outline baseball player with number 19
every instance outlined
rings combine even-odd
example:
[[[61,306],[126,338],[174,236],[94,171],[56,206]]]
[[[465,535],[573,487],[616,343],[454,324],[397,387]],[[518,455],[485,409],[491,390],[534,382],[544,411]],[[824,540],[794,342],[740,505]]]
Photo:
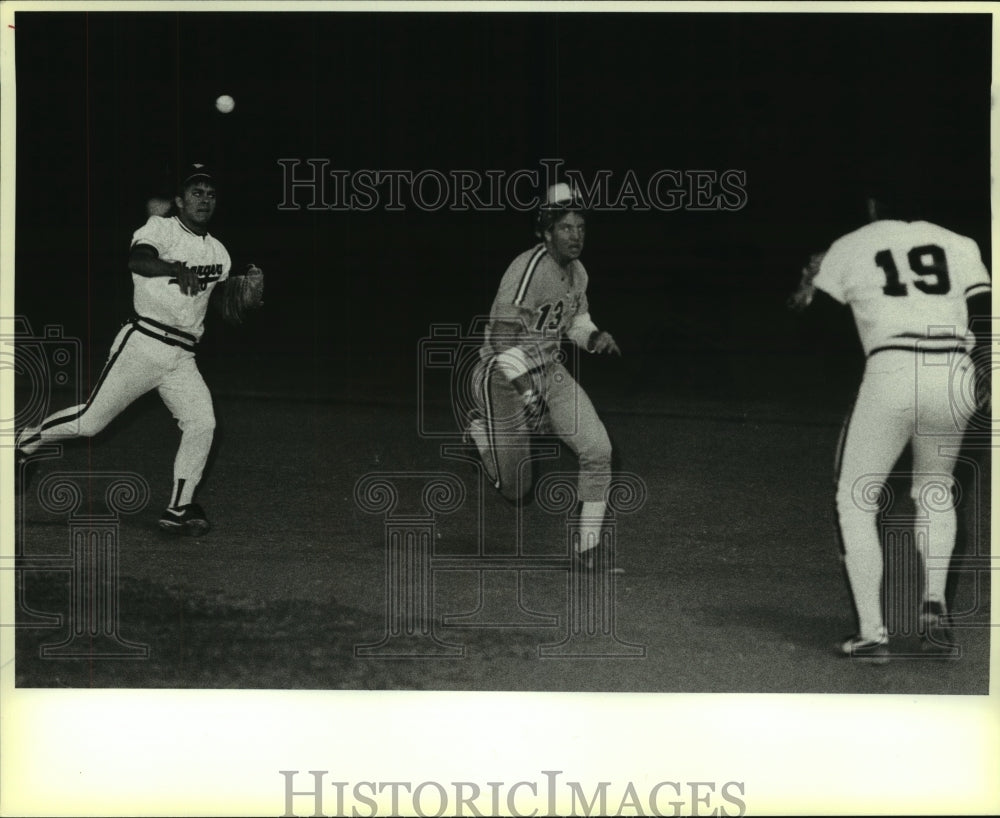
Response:
[[[587,292],[588,274],[579,259],[584,246],[585,218],[580,196],[564,182],[548,188],[546,200],[536,214],[536,235],[543,241],[513,260],[501,280],[493,305],[473,389],[478,411],[465,433],[478,447],[486,472],[496,487],[509,501],[521,501],[530,488],[530,438],[546,420],[552,431],[572,448],[579,458],[578,498],[581,502],[581,540],[576,555],[584,567],[592,568],[606,509],[605,491],[610,483],[611,443],[590,399],[562,363],[560,346],[564,336],[591,353],[621,353],[610,333],[598,329],[590,318]]]
[[[211,396],[195,361],[195,350],[204,330],[204,320],[213,291],[221,284],[225,287],[224,311],[233,314],[232,299],[242,297],[248,277],[230,276],[231,258],[224,245],[206,230],[216,208],[216,187],[211,173],[203,164],[188,166],[174,201],[177,214],[171,217],[152,216],[133,235],[128,265],[132,275],[135,316],[122,327],[113,343],[107,362],[87,402],[52,414],[37,427],[22,429],[17,438],[18,459],[23,463],[43,444],[98,434],[131,403],[155,388],[181,427],[181,440],[175,457],[171,498],[159,521],[160,528],[170,533],[200,535],[211,528],[202,508],[193,499],[208,458],[214,434],[215,419]],[[261,287],[262,273],[251,264],[248,274]]]
[[[980,406],[989,386],[988,339],[985,356],[969,357],[977,340],[970,328],[969,313],[989,315],[991,283],[976,242],[932,223],[885,218],[885,204],[872,197],[868,201],[869,224],[835,241],[825,253],[814,255],[789,306],[800,309],[828,298],[850,306],[867,359],[862,382],[841,440],[837,473],[836,506],[846,571],[858,618],[859,632],[840,646],[841,653],[881,664],[889,659],[888,640],[881,605],[883,558],[877,527],[877,497],[906,444],[911,445],[913,464],[911,494],[920,516],[927,521],[927,535],[914,538],[924,564],[925,578],[920,616],[925,649],[951,642],[945,600],[946,570],[956,543],[956,517],[953,494],[953,470],[962,438],[979,398]]]

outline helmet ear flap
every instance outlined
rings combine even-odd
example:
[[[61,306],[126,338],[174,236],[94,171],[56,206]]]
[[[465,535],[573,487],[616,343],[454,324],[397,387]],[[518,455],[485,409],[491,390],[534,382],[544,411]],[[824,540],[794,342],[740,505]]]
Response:
[[[543,208],[539,208],[536,212],[535,217],[535,235],[540,239],[544,239],[545,232],[549,230],[553,222],[551,210],[547,210]]]

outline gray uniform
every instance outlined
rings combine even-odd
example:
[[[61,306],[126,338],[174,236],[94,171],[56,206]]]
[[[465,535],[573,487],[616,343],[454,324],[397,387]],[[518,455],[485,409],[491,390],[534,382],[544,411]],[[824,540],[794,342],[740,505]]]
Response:
[[[481,353],[481,364],[475,389],[485,423],[490,451],[484,456],[497,488],[510,500],[523,498],[531,488],[531,469],[527,467],[533,423],[525,416],[523,398],[511,383],[512,375],[528,372],[545,405],[548,428],[571,448],[579,458],[578,500],[602,501],[610,480],[611,446],[608,435],[587,395],[564,366],[561,343],[566,336],[584,349],[596,328],[590,318],[586,291],[588,278],[584,266],[575,259],[564,268],[557,264],[542,243],[515,258],[504,274],[491,310],[491,323]],[[517,332],[507,332],[507,328],[517,326]]]

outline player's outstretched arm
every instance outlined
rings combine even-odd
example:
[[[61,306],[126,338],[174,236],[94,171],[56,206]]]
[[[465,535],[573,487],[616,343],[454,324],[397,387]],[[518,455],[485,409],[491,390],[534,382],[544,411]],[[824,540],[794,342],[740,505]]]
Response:
[[[200,290],[200,283],[196,272],[180,261],[168,262],[159,258],[156,250],[149,245],[139,244],[131,248],[128,265],[131,272],[144,277],[176,277],[181,291],[184,295],[193,295]]]
[[[610,333],[606,331],[599,330],[587,312],[576,315],[566,332],[567,337],[579,346],[589,352],[598,354],[613,353],[621,356],[621,350]]]

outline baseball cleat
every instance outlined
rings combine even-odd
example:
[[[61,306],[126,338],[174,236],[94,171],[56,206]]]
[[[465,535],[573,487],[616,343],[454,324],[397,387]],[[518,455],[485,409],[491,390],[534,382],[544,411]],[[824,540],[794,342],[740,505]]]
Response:
[[[955,644],[949,622],[949,617],[942,602],[927,600],[922,603],[919,620],[919,631],[921,638],[921,649],[926,650],[938,650],[945,647],[953,647]]]
[[[206,534],[210,529],[210,525],[202,508],[196,502],[176,508],[167,508],[163,513],[159,521],[159,526],[161,530],[175,535],[198,536]]]
[[[860,661],[872,664],[886,664],[889,660],[888,637],[883,635],[876,639],[867,639],[860,636],[851,637],[838,645],[838,652],[843,656]]]
[[[591,573],[599,571],[606,572],[615,575],[621,575],[625,573],[624,569],[619,567],[608,568],[609,561],[605,553],[603,560],[598,553],[599,548],[593,548],[583,552],[577,551],[574,552],[573,563],[578,569],[584,572]]]
[[[24,443],[29,439],[38,435],[41,427],[25,427],[18,432],[15,439],[15,448],[19,455],[27,456],[34,452],[25,451]],[[36,442],[32,449],[37,448],[38,443]]]

